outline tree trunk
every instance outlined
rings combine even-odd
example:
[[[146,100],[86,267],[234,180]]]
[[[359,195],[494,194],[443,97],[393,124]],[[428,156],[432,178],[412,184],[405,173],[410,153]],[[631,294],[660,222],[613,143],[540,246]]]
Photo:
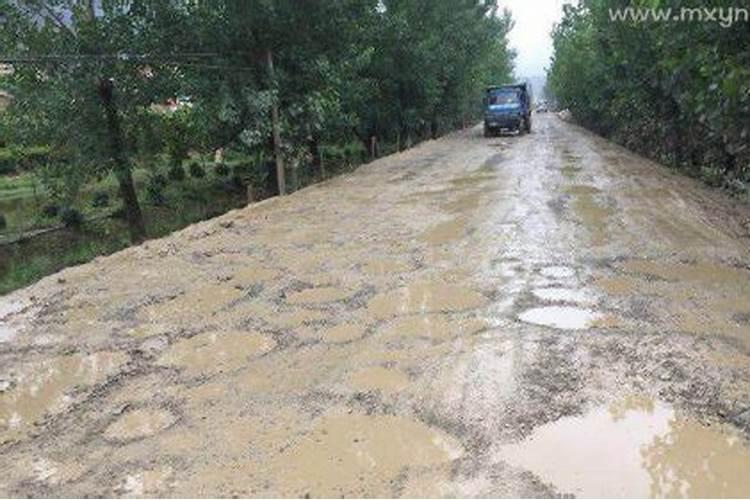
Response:
[[[103,78],[99,81],[99,92],[105,113],[109,138],[110,153],[114,164],[114,170],[119,188],[119,194],[122,201],[131,239],[135,243],[142,241],[145,237],[145,225],[135,189],[130,167],[125,156],[121,126],[114,97],[114,85],[112,80]]]
[[[273,99],[271,110],[272,130],[272,139],[276,168],[278,189],[279,195],[284,196],[286,193],[286,184],[284,166],[282,155],[278,104],[277,97]],[[269,49],[266,53],[267,66],[270,79],[274,88],[276,87],[272,53]]]
[[[322,159],[322,154],[319,145],[319,137],[315,132],[309,131],[309,127],[308,125],[309,146],[309,150],[312,158],[312,162],[313,168],[317,171],[321,178],[325,178],[325,170]]]

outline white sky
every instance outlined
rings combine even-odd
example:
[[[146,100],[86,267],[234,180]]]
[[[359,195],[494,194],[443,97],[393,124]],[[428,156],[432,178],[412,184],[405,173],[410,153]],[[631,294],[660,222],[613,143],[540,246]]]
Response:
[[[515,25],[509,36],[512,47],[516,49],[518,53],[516,61],[516,77],[526,77],[542,76],[546,73],[545,68],[549,66],[549,60],[553,51],[550,33],[554,23],[560,19],[562,14],[562,4],[570,2],[565,0],[498,0],[501,8],[507,7],[511,10]]]

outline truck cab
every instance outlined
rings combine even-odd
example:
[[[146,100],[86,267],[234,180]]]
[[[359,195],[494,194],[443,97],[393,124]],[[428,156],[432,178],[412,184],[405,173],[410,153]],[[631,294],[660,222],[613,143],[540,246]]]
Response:
[[[516,131],[520,133],[531,133],[531,99],[529,85],[523,84],[492,86],[487,88],[484,100],[484,133],[485,137],[493,136],[503,131]]]

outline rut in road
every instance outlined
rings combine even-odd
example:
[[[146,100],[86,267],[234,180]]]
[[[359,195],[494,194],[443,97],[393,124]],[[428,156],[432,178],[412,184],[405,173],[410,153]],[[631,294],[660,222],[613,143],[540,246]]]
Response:
[[[111,496],[439,496],[545,496],[553,494],[655,496],[748,496],[750,457],[750,270],[748,208],[550,115],[536,119],[534,135],[483,139],[478,128],[456,133],[362,167],[358,171],[279,199],[269,200],[50,277],[1,299],[0,315],[0,495]]]

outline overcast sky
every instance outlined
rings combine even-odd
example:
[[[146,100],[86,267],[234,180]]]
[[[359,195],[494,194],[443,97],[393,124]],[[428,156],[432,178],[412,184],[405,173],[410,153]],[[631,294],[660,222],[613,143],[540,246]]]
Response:
[[[568,2],[565,0],[499,0],[500,6],[509,8],[515,21],[515,26],[510,35],[511,46],[519,52],[516,62],[516,76],[523,77],[543,76],[553,50],[550,34],[553,24],[559,20],[562,14],[562,4]]]

